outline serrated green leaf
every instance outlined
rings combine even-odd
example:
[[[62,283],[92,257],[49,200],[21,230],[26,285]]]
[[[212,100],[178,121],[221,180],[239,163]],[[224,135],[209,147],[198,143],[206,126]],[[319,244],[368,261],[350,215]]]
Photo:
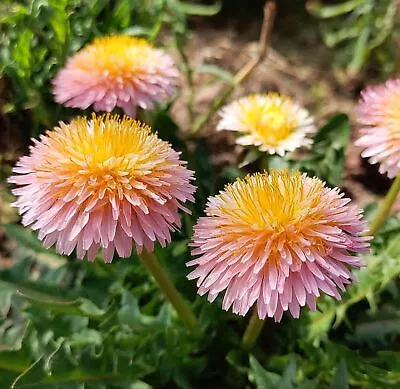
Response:
[[[324,152],[327,147],[327,143],[329,143],[329,146],[337,150],[343,150],[347,146],[349,138],[349,119],[347,115],[342,113],[337,113],[329,118],[326,124],[322,126],[314,137],[313,149],[316,149],[321,152]]]
[[[100,332],[93,329],[86,329],[82,331],[81,332],[72,334],[71,338],[68,341],[68,345],[71,347],[79,347],[81,348],[85,346],[99,346],[101,345],[103,340],[102,336]]]
[[[320,299],[319,304],[319,311],[310,313],[311,322],[308,327],[309,340],[318,345],[320,340],[324,338],[331,327],[331,324],[336,316],[335,326],[338,326],[343,320],[348,309],[355,304],[365,299],[373,297],[373,299],[377,298],[381,290],[400,275],[400,262],[398,259],[400,256],[400,235],[394,235],[385,248],[378,253],[365,258],[366,267],[355,272],[357,283],[351,285],[348,290],[339,303],[334,303],[331,298],[327,297]]]
[[[350,123],[347,115],[339,113],[329,118],[327,123],[319,129],[314,138],[314,142],[312,146],[311,153],[302,159],[290,162],[293,168],[302,170],[311,175],[314,175],[326,181],[333,186],[339,186],[343,175],[345,156],[350,136]]]
[[[250,354],[250,369],[249,378],[254,380],[256,384],[257,389],[267,389],[276,388],[281,378],[278,374],[270,372],[264,369],[260,363]]]
[[[349,387],[348,379],[348,375],[346,363],[344,359],[342,359],[338,365],[334,376],[330,385],[330,389],[348,389]]]
[[[368,322],[364,322],[357,325],[355,329],[354,339],[359,342],[366,343],[371,343],[378,340],[379,342],[383,343],[388,336],[400,335],[400,318],[386,318],[382,319],[378,319],[374,320],[372,319]]]
[[[57,371],[52,371],[51,375],[44,374],[44,368],[45,358],[40,358],[19,376],[13,383],[10,389],[36,389],[58,387],[74,384],[89,383],[92,385],[109,384],[115,384],[121,382],[126,382],[133,381],[149,373],[152,369],[145,365],[133,363],[126,371],[119,373],[115,373],[108,371],[102,371],[99,366],[99,370],[87,370],[77,367],[73,367],[68,371],[57,374]]]
[[[294,358],[292,358],[289,363],[289,364],[285,370],[278,384],[277,389],[294,389],[294,382],[296,375],[296,362]]]
[[[14,323],[13,327],[9,328],[6,332],[1,334],[0,341],[0,369],[4,369],[11,372],[19,373],[27,369],[32,362],[32,359],[28,351],[30,347],[29,343],[31,339],[31,335],[32,327],[26,321],[24,322]]]
[[[68,313],[72,315],[85,316],[100,320],[100,318],[107,312],[99,308],[91,301],[84,298],[79,297],[75,299],[71,299],[63,296],[59,289],[52,287],[36,283],[20,281],[20,282],[3,277],[6,273],[0,274],[0,285],[2,289],[10,291],[20,298],[21,298],[35,306],[44,308],[57,313]]]
[[[164,305],[157,316],[151,316],[143,315],[141,312],[137,301],[133,295],[127,291],[124,291],[122,295],[121,308],[118,313],[119,322],[123,325],[128,325],[131,329],[139,331],[142,330],[151,330],[149,329],[157,330],[161,330],[170,324],[170,316],[168,306]]]
[[[74,300],[61,299],[59,298],[54,299],[49,296],[44,296],[41,292],[39,295],[31,296],[19,292],[18,296],[22,297],[33,305],[44,308],[56,313],[67,313],[71,315],[84,316],[89,317],[93,319],[101,320],[102,316],[105,315],[106,311],[99,308],[93,303],[89,300],[82,298],[78,298]]]

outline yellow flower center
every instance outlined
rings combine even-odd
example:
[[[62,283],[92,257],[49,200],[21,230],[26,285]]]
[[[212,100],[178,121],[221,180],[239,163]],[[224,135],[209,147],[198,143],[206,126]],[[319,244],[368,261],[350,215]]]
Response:
[[[55,177],[60,182],[55,197],[63,196],[70,190],[74,188],[85,188],[98,197],[111,196],[118,196],[121,200],[123,193],[146,188],[146,180],[157,179],[158,173],[162,175],[162,169],[170,152],[169,145],[158,138],[149,127],[127,117],[120,119],[111,115],[97,116],[93,115],[92,119],[76,118],[69,124],[62,124],[53,131],[48,133],[47,145],[50,149],[47,161],[40,161],[40,166],[36,166],[37,176],[43,180],[54,182]]]
[[[219,233],[221,240],[232,242],[248,242],[239,248],[244,254],[250,250],[262,259],[265,251],[270,252],[269,260],[277,263],[286,255],[297,247],[307,247],[306,251],[311,248],[322,255],[329,249],[329,245],[324,238],[312,233],[316,226],[336,227],[326,218],[326,205],[323,199],[325,189],[322,181],[302,176],[300,172],[290,173],[286,171],[274,171],[270,173],[254,174],[227,186],[224,191],[216,197],[217,203],[208,207],[207,215],[221,218]]]
[[[262,138],[265,143],[271,146],[276,146],[283,140],[289,137],[293,132],[297,125],[297,121],[293,116],[291,109],[292,102],[289,98],[281,96],[275,93],[270,93],[263,96],[251,96],[248,102],[242,106],[244,116],[249,131],[255,133]]]
[[[379,115],[378,124],[383,128],[387,128],[392,138],[389,144],[392,146],[398,146],[398,142],[400,138],[400,113],[399,109],[400,105],[400,101],[399,96],[393,93],[389,93],[382,107],[383,109],[383,115]]]
[[[297,228],[310,222],[309,216],[317,210],[324,187],[322,181],[313,180],[311,185],[305,185],[304,178],[299,172],[292,174],[286,171],[273,171],[269,174],[256,174],[248,177],[244,180],[238,180],[235,184],[227,186],[226,193],[218,196],[225,204],[221,209],[221,213],[230,215],[240,223],[243,223],[257,230],[265,230],[279,232],[288,229]],[[227,201],[227,197],[232,197],[237,205],[232,207],[232,203]]]
[[[131,79],[143,72],[153,65],[155,61],[154,56],[155,50],[152,45],[143,39],[127,36],[109,36],[95,39],[93,43],[87,45],[74,56],[72,60],[77,67],[89,72],[97,72],[102,75],[104,82],[110,81],[123,84],[124,79]]]

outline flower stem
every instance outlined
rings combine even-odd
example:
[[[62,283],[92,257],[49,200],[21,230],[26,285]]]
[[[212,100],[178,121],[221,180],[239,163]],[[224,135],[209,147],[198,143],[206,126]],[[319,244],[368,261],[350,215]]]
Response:
[[[267,0],[264,7],[264,17],[259,40],[259,49],[257,57],[249,60],[236,74],[232,80],[232,84],[222,91],[220,96],[216,98],[208,111],[204,115],[199,117],[194,123],[192,131],[192,135],[201,130],[211,119],[217,111],[221,108],[237,86],[245,80],[263,60],[267,57],[272,29],[274,22],[276,11],[276,4],[275,0]]]
[[[188,58],[184,50],[184,48],[179,36],[175,34],[175,44],[180,55],[188,86],[188,99],[187,106],[188,114],[191,124],[194,120],[194,114],[195,92],[194,79],[193,74],[194,72],[191,66]]]
[[[254,307],[253,312],[250,321],[246,329],[242,339],[242,344],[244,349],[246,350],[250,350],[254,345],[254,344],[261,332],[266,321],[259,319],[257,311],[256,307],[255,309]]]
[[[392,207],[395,201],[400,190],[400,173],[396,178],[392,185],[390,189],[383,200],[380,205],[377,213],[370,225],[369,232],[370,235],[374,236],[379,230],[389,214]]]
[[[143,263],[150,272],[166,298],[173,306],[180,317],[185,324],[195,335],[199,334],[198,320],[197,319],[189,306],[182,296],[172,283],[168,275],[164,269],[159,263],[154,254],[144,251],[140,256]]]

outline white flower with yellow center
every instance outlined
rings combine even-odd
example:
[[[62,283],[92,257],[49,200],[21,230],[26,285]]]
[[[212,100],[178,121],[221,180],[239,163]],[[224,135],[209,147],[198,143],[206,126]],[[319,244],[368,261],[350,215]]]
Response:
[[[305,146],[310,146],[313,142],[308,136],[316,131],[314,120],[310,115],[308,111],[293,101],[288,97],[273,92],[265,94],[255,94],[240,99],[222,108],[220,112],[221,119],[218,124],[217,130],[227,130],[240,132],[241,136],[237,138],[237,143],[246,146],[257,146],[261,151],[282,156],[287,152],[291,152],[300,147]]]

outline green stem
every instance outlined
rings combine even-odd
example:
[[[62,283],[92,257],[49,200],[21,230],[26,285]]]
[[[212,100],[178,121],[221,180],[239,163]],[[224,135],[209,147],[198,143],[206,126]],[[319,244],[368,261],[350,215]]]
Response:
[[[150,272],[167,299],[173,306],[180,317],[185,324],[193,333],[197,335],[199,330],[197,319],[189,306],[170,280],[167,273],[159,263],[154,254],[144,251],[140,256],[143,263]]]
[[[205,115],[199,117],[197,121],[195,122],[192,130],[192,134],[196,133],[204,127],[211,119],[214,115],[224,104],[228,98],[234,90],[238,83],[235,83],[230,86],[212,103],[210,108]]]
[[[377,213],[370,225],[369,234],[373,236],[377,233],[388,216],[400,190],[400,173],[394,181],[390,189],[383,200],[380,205]]]
[[[254,345],[254,344],[261,332],[266,321],[259,319],[256,307],[253,311],[250,321],[247,327],[243,336],[242,343],[244,349],[246,350],[250,350]]]
[[[179,39],[181,38],[175,37],[176,42],[176,46],[181,57],[184,70],[188,85],[188,99],[187,106],[190,123],[193,123],[194,117],[195,90],[193,74],[193,70],[189,62],[189,60]]]

